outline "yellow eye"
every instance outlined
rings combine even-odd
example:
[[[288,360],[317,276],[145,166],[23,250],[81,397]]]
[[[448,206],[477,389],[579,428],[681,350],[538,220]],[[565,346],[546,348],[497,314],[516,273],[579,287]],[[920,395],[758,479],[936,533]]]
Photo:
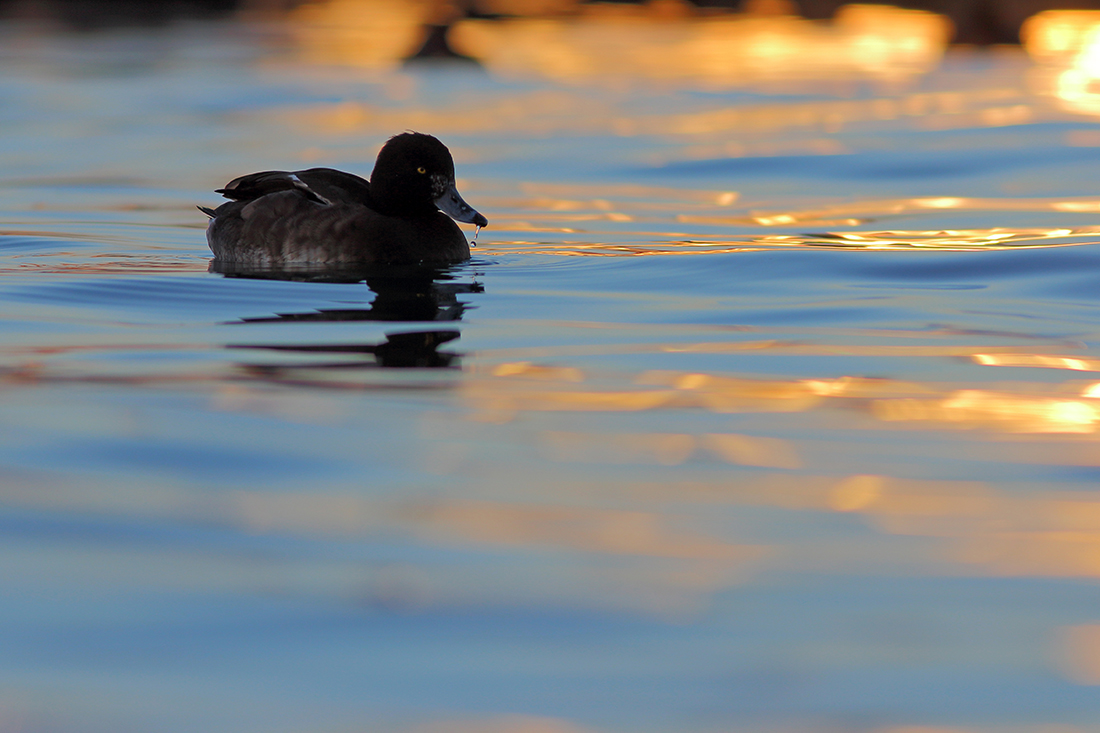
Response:
[[[427,172],[426,168],[422,166],[421,166],[417,168],[418,173],[423,174]]]

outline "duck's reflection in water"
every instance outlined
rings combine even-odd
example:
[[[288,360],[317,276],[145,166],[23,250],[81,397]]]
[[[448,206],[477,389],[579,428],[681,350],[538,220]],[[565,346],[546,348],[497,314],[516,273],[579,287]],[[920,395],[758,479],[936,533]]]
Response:
[[[483,292],[482,286],[476,282],[457,282],[453,267],[408,267],[361,270],[321,268],[298,268],[291,270],[244,268],[214,261],[209,269],[227,277],[336,283],[364,283],[376,295],[368,308],[319,309],[306,312],[281,313],[271,316],[242,318],[234,323],[299,323],[305,321],[459,321],[468,305],[458,297],[463,294]],[[459,338],[460,333],[456,328],[386,332],[384,342],[360,344],[335,343],[287,344],[230,344],[228,348],[257,349],[284,352],[343,355],[344,360],[332,363],[282,364],[245,365],[251,372],[271,377],[292,369],[355,369],[383,367],[401,367],[440,368],[458,366],[460,353],[439,350],[442,345]],[[374,360],[368,362],[346,361],[347,355],[372,355]]]
[[[284,364],[250,364],[246,366],[253,375],[276,376],[293,369],[357,369],[379,367],[398,367],[441,368],[458,366],[459,353],[439,351],[440,346],[459,337],[461,332],[454,330],[434,330],[429,331],[395,332],[385,333],[386,341],[378,344],[303,344],[299,345],[231,344],[228,348],[239,348],[301,353],[355,354],[374,355],[374,362],[341,361],[332,363]]]

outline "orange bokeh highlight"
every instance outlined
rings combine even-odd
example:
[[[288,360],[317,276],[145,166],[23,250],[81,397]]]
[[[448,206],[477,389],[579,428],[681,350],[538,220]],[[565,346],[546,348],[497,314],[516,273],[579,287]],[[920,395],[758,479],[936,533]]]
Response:
[[[483,63],[491,72],[508,76],[534,75],[569,82],[593,83],[638,80],[715,87],[739,86],[760,81],[876,79],[893,83],[930,70],[938,63],[952,32],[951,22],[941,15],[883,5],[850,5],[841,7],[830,24],[799,19],[790,4],[780,1],[747,3],[748,12],[699,11],[688,3],[665,1],[635,6],[593,5],[547,0],[540,2],[498,2],[508,20],[459,19],[444,3],[407,3],[390,0],[329,0],[304,5],[289,14],[290,35],[299,55],[306,62],[380,69],[391,68],[415,51],[425,37],[424,24],[455,21],[448,38],[455,50]]]
[[[1100,10],[1052,10],[1040,13],[1028,19],[1021,30],[1021,37],[1027,52],[1049,72],[1044,83],[1065,109],[1074,112],[1093,115],[1100,115]]]
[[[832,24],[813,23],[791,15],[768,13],[687,14],[672,18],[662,13],[589,13],[562,19],[516,19],[503,22],[463,21],[455,26],[453,38],[462,51],[481,60],[492,72],[512,76],[535,75],[566,82],[639,81],[710,87],[736,87],[763,81],[836,80],[868,78],[894,82],[928,71],[938,63],[951,33],[950,23],[940,15],[877,5],[853,5],[840,8]]]

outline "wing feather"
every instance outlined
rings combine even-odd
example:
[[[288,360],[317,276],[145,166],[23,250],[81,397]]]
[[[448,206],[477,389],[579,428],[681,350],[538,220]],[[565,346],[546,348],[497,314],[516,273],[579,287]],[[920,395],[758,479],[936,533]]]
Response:
[[[357,175],[326,168],[316,168],[300,171],[268,171],[251,174],[234,179],[223,188],[216,191],[227,198],[237,201],[250,201],[274,193],[285,191],[296,191],[306,199],[324,205],[339,203],[360,203],[370,206],[370,183]]]

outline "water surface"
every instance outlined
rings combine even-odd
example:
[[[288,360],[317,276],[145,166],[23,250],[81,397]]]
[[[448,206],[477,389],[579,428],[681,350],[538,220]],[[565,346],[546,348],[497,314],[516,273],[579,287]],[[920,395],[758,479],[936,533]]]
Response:
[[[594,51],[585,27],[466,25],[455,37],[486,44],[485,67],[401,67],[343,47],[323,16],[279,24],[222,23],[73,35],[15,25],[0,32],[0,385],[0,579],[0,729],[18,731],[656,731],[799,730],[1095,730],[1100,714],[1100,525],[1099,185],[1100,136],[1091,99],[1070,93],[1062,66],[1011,50],[916,52],[864,68],[846,57],[817,69],[727,57],[753,74],[694,73],[700,66],[616,69]],[[311,282],[231,277],[210,270],[200,211],[228,179],[255,170],[331,165],[367,175],[380,144],[404,128],[434,133],[453,149],[464,197],[490,219],[469,263],[418,281]],[[626,23],[617,44],[703,42]]]

